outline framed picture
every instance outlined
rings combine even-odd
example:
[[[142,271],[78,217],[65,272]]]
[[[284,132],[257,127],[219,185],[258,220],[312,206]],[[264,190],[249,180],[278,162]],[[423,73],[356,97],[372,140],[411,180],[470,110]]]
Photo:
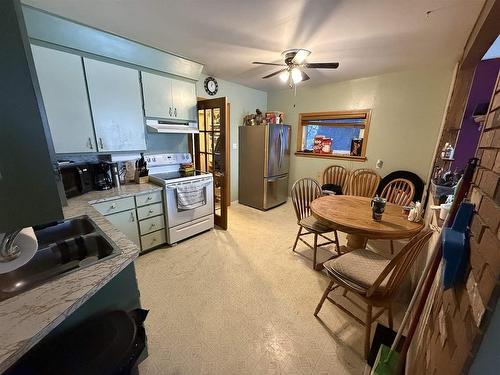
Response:
[[[351,140],[351,148],[350,155],[353,156],[361,156],[362,147],[363,139],[361,138],[356,138]]]

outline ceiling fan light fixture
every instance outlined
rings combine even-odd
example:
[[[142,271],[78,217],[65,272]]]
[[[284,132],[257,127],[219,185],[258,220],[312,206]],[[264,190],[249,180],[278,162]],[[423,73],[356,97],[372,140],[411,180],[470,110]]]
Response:
[[[285,70],[279,74],[279,76],[280,80],[284,83],[287,83],[289,80],[290,73],[289,70]]]
[[[291,76],[294,83],[295,84],[296,84],[302,81],[302,74],[299,68],[295,67],[291,70]]]

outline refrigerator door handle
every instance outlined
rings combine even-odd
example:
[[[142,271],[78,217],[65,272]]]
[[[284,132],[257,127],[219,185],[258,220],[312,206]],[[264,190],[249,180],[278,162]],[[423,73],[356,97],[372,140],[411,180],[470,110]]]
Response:
[[[269,182],[273,182],[285,179],[289,178],[288,177],[287,173],[286,175],[274,177],[268,178],[266,179],[268,183]]]
[[[279,157],[278,164],[280,171],[281,169],[283,153],[283,127],[281,127],[279,133]]]
[[[281,144],[282,145],[281,150],[281,160],[283,160],[285,155],[284,156],[286,144],[284,139],[285,137],[285,128],[286,127],[282,126]]]

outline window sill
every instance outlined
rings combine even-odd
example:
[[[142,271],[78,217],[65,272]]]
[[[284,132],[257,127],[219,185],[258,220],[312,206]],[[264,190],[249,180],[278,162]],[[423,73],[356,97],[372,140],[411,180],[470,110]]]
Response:
[[[368,159],[364,156],[355,156],[340,154],[328,154],[316,153],[308,152],[299,151],[295,152],[295,156],[306,157],[318,158],[335,159],[340,159],[357,161],[362,162],[366,161]]]

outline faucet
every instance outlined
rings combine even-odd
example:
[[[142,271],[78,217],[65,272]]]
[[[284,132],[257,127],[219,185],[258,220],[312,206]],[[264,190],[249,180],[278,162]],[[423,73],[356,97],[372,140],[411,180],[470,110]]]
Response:
[[[16,229],[16,230],[5,233],[3,238],[0,244],[0,262],[7,262],[11,261],[16,258],[20,255],[20,251],[19,246],[14,244],[15,239],[22,229]]]

